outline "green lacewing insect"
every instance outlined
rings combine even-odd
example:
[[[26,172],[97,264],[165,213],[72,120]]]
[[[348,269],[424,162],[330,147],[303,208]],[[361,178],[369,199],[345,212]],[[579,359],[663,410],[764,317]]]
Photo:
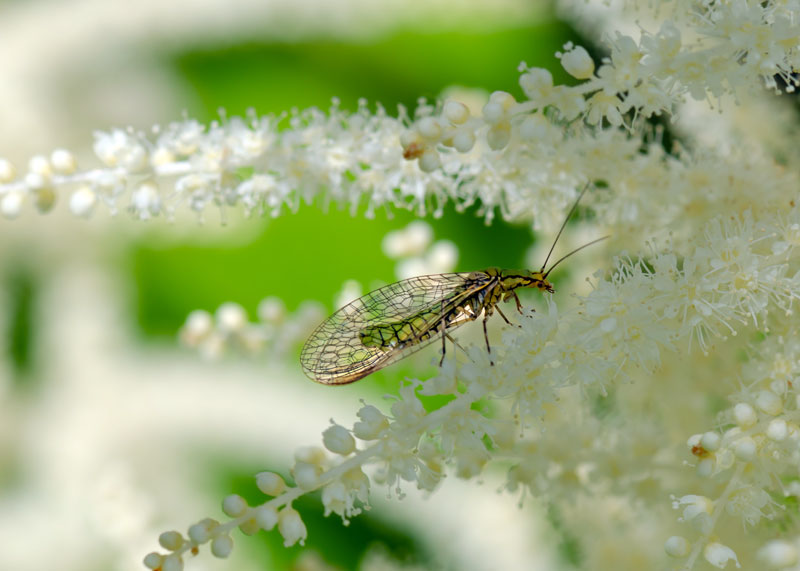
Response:
[[[581,246],[559,259],[545,272],[546,266],[560,236],[588,186],[581,191],[566,217],[540,270],[508,270],[492,267],[481,271],[427,275],[414,277],[381,287],[345,305],[320,324],[305,343],[300,358],[302,368],[309,378],[322,384],[339,385],[352,383],[417,351],[440,338],[442,343],[441,366],[445,353],[445,338],[457,344],[448,332],[483,315],[484,336],[491,361],[491,352],[486,325],[488,319],[496,310],[507,323],[511,324],[499,307],[499,302],[514,299],[518,311],[522,314],[522,306],[515,290],[519,288],[534,288],[551,293],[556,292],[547,277],[556,266],[573,254],[608,237],[599,238]]]

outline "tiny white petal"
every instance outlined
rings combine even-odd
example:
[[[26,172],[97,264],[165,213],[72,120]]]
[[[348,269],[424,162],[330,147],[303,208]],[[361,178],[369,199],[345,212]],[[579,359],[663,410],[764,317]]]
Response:
[[[736,567],[740,567],[737,557],[734,551],[725,545],[718,543],[709,543],[704,549],[704,558],[711,564],[719,568],[724,568],[729,561],[735,561]]]
[[[299,542],[302,546],[307,536],[307,530],[298,512],[290,507],[285,507],[279,514],[279,523],[278,527],[280,532],[284,539],[284,546],[289,547]]]

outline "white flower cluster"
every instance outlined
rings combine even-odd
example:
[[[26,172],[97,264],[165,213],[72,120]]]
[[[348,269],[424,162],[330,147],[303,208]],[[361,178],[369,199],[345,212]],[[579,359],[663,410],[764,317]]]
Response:
[[[520,328],[507,328],[494,366],[490,364],[484,347],[471,348],[469,367],[447,359],[438,376],[423,383],[416,381],[403,386],[388,416],[372,405],[363,406],[351,430],[335,424],[323,434],[324,448],[342,459],[336,463],[320,451],[300,451],[293,469],[295,484],[264,505],[226,511],[234,520],[214,526],[215,532],[181,546],[186,550],[206,542],[223,536],[228,547],[231,528],[249,524],[254,530],[269,528],[257,522],[259,510],[272,510],[270,521],[281,521],[275,507],[287,505],[300,494],[320,489],[326,512],[352,518],[368,501],[369,482],[362,469],[369,464],[378,465],[373,480],[389,487],[402,497],[402,482],[411,482],[423,490],[434,490],[451,464],[459,478],[476,478],[493,458],[513,461],[505,487],[538,496],[583,493],[590,479],[621,491],[643,478],[633,459],[627,473],[619,474],[619,458],[626,447],[666,445],[654,433],[622,437],[594,422],[576,424],[572,416],[552,442],[525,434],[528,427],[545,422],[549,410],[573,385],[595,393],[615,390],[621,377],[641,382],[660,368],[664,355],[689,352],[694,342],[708,353],[737,328],[758,331],[768,316],[777,315],[774,326],[791,330],[791,303],[800,293],[800,266],[794,245],[787,248],[776,228],[795,225],[779,215],[756,224],[749,212],[736,221],[713,219],[679,266],[673,253],[655,253],[647,260],[619,259],[611,279],[597,282],[594,290],[573,309],[560,314],[552,301],[546,313],[523,316]],[[704,478],[721,477],[727,487],[719,499],[689,494],[675,501],[685,521],[694,523],[703,534],[693,550],[686,539],[675,535],[665,543],[669,555],[687,558],[689,568],[700,551],[712,563],[736,559],[736,552],[719,541],[710,541],[712,530],[723,512],[753,525],[772,511],[770,497],[775,481],[793,465],[800,468],[800,430],[790,382],[800,376],[800,346],[795,342],[776,354],[768,388],[749,390],[741,395],[730,419],[738,425],[721,435],[711,432],[690,439],[691,453],[700,459],[696,472]],[[289,511],[293,525],[278,528],[288,544],[306,536],[296,511]],[[452,398],[442,407],[426,412],[419,395],[447,395]],[[480,411],[480,402],[494,402],[492,414]],[[754,380],[763,377],[762,367],[753,364]],[[159,564],[172,555],[151,557]]]
[[[72,213],[88,217],[102,203],[113,213],[126,208],[140,219],[175,215],[182,205],[201,214],[210,207],[276,215],[320,194],[356,208],[367,199],[368,213],[385,204],[438,214],[447,200],[461,208],[478,203],[482,216],[527,221],[538,229],[554,229],[586,180],[593,185],[583,206],[593,213],[592,223],[613,235],[607,247],[620,251],[610,272],[595,274],[591,292],[569,308],[550,301],[545,312],[518,316],[521,327],[506,327],[490,361],[482,343],[445,361],[436,378],[405,383],[387,412],[365,403],[351,429],[334,423],[323,435],[324,449],[298,450],[289,485],[275,474],[259,474],[256,485],[271,499],[252,507],[235,495],[222,502],[229,521],[202,520],[184,533],[166,531],[159,540],[166,553],[146,556],[147,567],[166,571],[182,568],[184,554],[207,542],[218,558],[230,554],[234,527],[248,534],[276,527],[288,546],[306,539],[306,529],[292,502],[305,493],[321,489],[325,511],[348,519],[368,505],[371,483],[380,483],[401,496],[404,482],[433,491],[450,469],[462,478],[477,478],[493,460],[507,468],[505,489],[557,502],[562,526],[578,538],[585,568],[663,568],[665,553],[690,570],[702,559],[719,568],[755,557],[775,569],[798,568],[800,545],[790,511],[800,493],[796,479],[800,463],[800,347],[794,307],[800,297],[800,223],[797,168],[775,163],[754,140],[727,155],[694,142],[664,150],[659,129],[647,130],[642,119],[676,110],[685,97],[703,101],[770,88],[792,92],[797,84],[800,8],[797,2],[679,1],[663,6],[657,31],[642,30],[639,40],[620,33],[608,36],[608,56],[596,63],[585,49],[568,43],[558,57],[577,85],[555,85],[549,71],[520,66],[523,101],[506,92],[491,93],[479,111],[454,98],[393,118],[362,103],[356,112],[310,110],[279,117],[227,119],[206,127],[187,119],[146,135],[125,129],[96,135],[95,152],[105,166],[80,172],[66,150],[33,159],[20,177],[8,161],[0,160],[0,213],[13,219],[29,200],[44,212],[68,189]],[[299,336],[306,320],[290,318],[271,300],[259,311],[262,324],[254,328],[237,305],[188,317],[183,340],[211,355],[234,343],[251,350]],[[426,227],[415,225],[385,239],[389,256],[417,260],[401,271],[453,261],[452,247],[434,255]],[[778,540],[763,522],[776,519],[791,531]],[[422,396],[445,395],[439,408],[423,407]],[[687,532],[676,535],[676,518]]]
[[[369,483],[361,467],[377,464],[373,480],[402,493],[402,481],[433,491],[451,465],[458,477],[476,478],[493,459],[510,463],[505,487],[510,491],[578,503],[574,510],[561,506],[574,531],[584,528],[582,547],[587,568],[637,567],[644,558],[658,566],[664,552],[692,570],[701,557],[719,569],[753,553],[773,568],[795,568],[799,545],[788,539],[766,543],[754,533],[746,547],[738,521],[755,530],[763,520],[781,518],[797,486],[780,484],[800,468],[800,417],[796,387],[800,381],[800,355],[793,315],[800,291],[800,221],[796,173],[775,166],[758,153],[727,156],[699,149],[668,154],[639,127],[637,118],[672,110],[686,93],[697,99],[754,89],[761,80],[773,88],[777,74],[792,90],[799,38],[786,23],[797,20],[797,8],[787,3],[691,3],[690,16],[665,22],[655,35],[644,32],[640,41],[618,34],[611,42],[610,56],[597,68],[585,50],[568,44],[559,56],[564,69],[583,82],[574,87],[554,86],[549,72],[522,67],[521,85],[528,101],[518,102],[510,93],[492,93],[479,116],[456,100],[419,108],[415,122],[399,137],[404,157],[429,176],[428,191],[464,205],[479,202],[488,220],[498,208],[505,219],[531,219],[536,226],[553,227],[583,179],[597,182],[586,203],[620,243],[644,244],[620,255],[607,279],[597,274],[591,294],[578,300],[577,307],[523,316],[520,328],[507,328],[492,365],[483,347],[468,348],[469,365],[447,359],[436,378],[403,386],[388,415],[366,404],[351,431],[335,424],[324,436],[324,446],[342,460],[307,454],[294,467],[295,485],[270,502],[286,507],[302,492],[322,488],[326,512],[349,518],[368,502]],[[705,393],[733,401],[714,428],[690,437],[684,462],[692,458],[696,470],[675,478],[674,437],[709,414],[687,398]],[[618,525],[648,540],[635,546],[617,528],[600,525],[587,515],[608,504],[611,493],[637,523]],[[699,490],[673,499],[673,507],[696,534],[693,540],[673,533],[670,521],[658,518],[669,492],[679,488]],[[636,428],[605,420],[585,397],[593,395]],[[449,395],[448,404],[426,412],[420,395]],[[235,519],[218,527],[224,537],[245,516],[231,514]],[[420,229],[408,230],[407,242],[425,237]],[[288,543],[305,535],[279,529]],[[736,395],[725,392],[732,382],[744,385]],[[395,251],[392,236],[386,240],[387,253]],[[356,469],[358,486],[345,476]],[[651,548],[661,537],[660,555]]]
[[[213,359],[218,358],[228,349],[239,353],[264,354],[279,356],[285,355],[296,345],[303,341],[325,314],[320,304],[309,302],[302,304],[295,313],[289,314],[281,300],[270,296],[261,301],[257,309],[258,321],[254,323],[250,322],[244,309],[238,303],[230,302],[222,304],[213,315],[205,310],[195,310],[189,314],[179,333],[179,337],[184,345],[197,350],[205,357]]]

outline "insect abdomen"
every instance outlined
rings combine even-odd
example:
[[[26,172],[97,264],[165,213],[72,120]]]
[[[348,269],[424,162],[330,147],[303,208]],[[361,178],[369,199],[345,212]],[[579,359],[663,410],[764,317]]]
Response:
[[[361,343],[366,347],[396,348],[426,340],[430,337],[431,331],[428,320],[422,315],[418,315],[409,319],[392,323],[379,324],[366,327],[359,332]]]

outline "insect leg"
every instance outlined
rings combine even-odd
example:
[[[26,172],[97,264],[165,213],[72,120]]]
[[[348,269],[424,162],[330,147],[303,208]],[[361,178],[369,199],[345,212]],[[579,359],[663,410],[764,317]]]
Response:
[[[448,334],[444,334],[454,345],[455,346],[461,350],[469,357],[469,355],[465,348],[459,343],[453,337]]]
[[[522,307],[521,303],[515,291],[512,290],[511,293],[512,294],[516,304],[516,306],[520,314],[523,314]]]
[[[483,323],[483,327],[486,345],[487,347],[487,351],[489,354],[490,361],[490,365],[495,366],[491,354],[491,349],[490,344],[488,338],[487,325],[488,317],[488,313],[484,318]]]
[[[446,345],[445,343],[446,337],[449,337],[446,332],[446,319],[443,317],[440,323],[442,334],[442,354],[439,365],[441,367],[443,364],[446,352]],[[444,316],[444,299],[442,299],[441,304],[441,310],[440,315]]]
[[[499,306],[495,306],[495,308],[497,311],[508,325],[513,325],[507,318],[501,310]]]

